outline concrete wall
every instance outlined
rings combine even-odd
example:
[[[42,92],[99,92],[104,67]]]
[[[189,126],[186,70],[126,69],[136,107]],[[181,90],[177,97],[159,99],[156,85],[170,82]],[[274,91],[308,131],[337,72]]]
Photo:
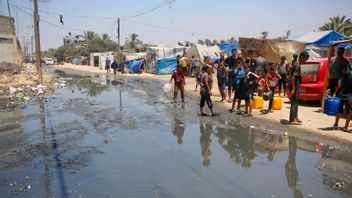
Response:
[[[15,34],[14,23],[14,19],[11,17],[4,16],[0,16],[0,63],[2,62],[6,62],[14,64],[21,65],[23,62],[23,56],[21,48],[17,38]]]
[[[0,34],[11,35],[15,35],[14,18],[12,17],[4,16],[0,16]]]

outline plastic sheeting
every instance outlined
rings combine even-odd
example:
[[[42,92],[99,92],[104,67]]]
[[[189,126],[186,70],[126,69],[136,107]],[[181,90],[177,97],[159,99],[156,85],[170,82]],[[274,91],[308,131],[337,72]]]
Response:
[[[232,54],[232,49],[236,49],[238,52],[239,46],[239,44],[237,43],[222,43],[218,44],[219,48],[224,52],[228,55],[226,56],[231,56]]]
[[[141,59],[139,60],[134,60],[126,61],[125,64],[127,65],[127,69],[129,73],[134,74],[138,74],[142,72],[141,67],[141,66],[143,62],[143,60]]]
[[[295,52],[300,52],[304,50],[305,48],[305,44],[300,42],[292,41],[271,40],[267,39],[244,38],[239,38],[239,42],[244,58],[247,56],[248,50],[252,50],[256,52],[260,52],[265,59],[270,63],[279,63],[280,61],[281,56],[286,56],[289,62],[290,60],[291,62],[292,56]]]
[[[329,46],[329,45],[331,41],[335,41],[341,38],[344,38],[345,36],[335,31],[319,31],[317,32],[310,32],[303,34],[294,35],[290,35],[286,40],[297,41],[306,43],[308,45],[313,44],[319,46],[325,46],[325,47]]]
[[[168,59],[163,59],[157,60],[155,65],[156,69],[156,74],[161,75],[166,74],[170,74],[176,69],[177,65],[177,63],[176,58],[170,58]]]

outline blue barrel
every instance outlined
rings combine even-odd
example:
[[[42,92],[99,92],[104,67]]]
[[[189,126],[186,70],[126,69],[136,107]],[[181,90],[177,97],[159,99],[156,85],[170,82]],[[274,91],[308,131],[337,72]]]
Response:
[[[328,115],[336,115],[339,111],[340,102],[341,102],[339,98],[335,98],[329,97],[325,99],[324,108],[325,113]]]

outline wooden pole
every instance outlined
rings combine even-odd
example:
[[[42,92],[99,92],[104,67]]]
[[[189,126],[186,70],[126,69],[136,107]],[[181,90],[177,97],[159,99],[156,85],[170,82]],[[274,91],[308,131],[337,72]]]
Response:
[[[118,25],[117,30],[118,44],[118,52],[120,52],[120,48],[121,50],[120,45],[120,18],[118,18],[117,21]]]
[[[325,77],[324,81],[324,85],[323,96],[321,100],[322,100],[321,103],[321,111],[323,112],[326,110],[324,109],[326,94],[327,96],[326,90],[327,92],[327,88],[329,84],[328,79],[329,81],[330,71],[331,59],[333,55],[332,52],[333,54],[333,49],[334,45],[330,45],[329,48],[329,53],[327,65]],[[332,92],[331,94],[333,94]]]
[[[43,84],[42,72],[41,59],[40,39],[39,27],[39,23],[38,6],[38,1],[36,0],[34,0],[34,26],[35,38],[36,56],[36,63],[37,71],[39,72],[40,80],[41,84]]]
[[[7,0],[7,4],[8,8],[9,17],[11,17],[10,5],[9,0]],[[18,21],[18,18],[17,19]]]

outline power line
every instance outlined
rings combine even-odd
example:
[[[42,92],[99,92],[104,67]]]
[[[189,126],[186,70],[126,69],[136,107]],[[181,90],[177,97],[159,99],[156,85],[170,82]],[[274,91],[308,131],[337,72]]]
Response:
[[[154,7],[147,9],[124,15],[121,17],[119,18],[127,18],[125,19],[134,18],[143,15],[156,10],[163,7],[170,5],[176,1],[177,0],[168,0],[154,6]],[[118,17],[111,17],[113,16],[105,17],[92,16],[82,15],[72,15],[66,14],[63,16],[68,17],[79,18],[83,18],[88,19],[86,18],[95,19],[100,19],[109,20],[114,19],[114,20]],[[47,11],[38,9],[40,10],[37,10],[42,13],[44,13],[48,15],[53,15],[58,16],[62,15],[62,13],[52,12]],[[21,7],[21,8],[33,11],[33,8],[26,7],[22,6],[19,6],[12,4],[11,5],[18,8]]]
[[[120,18],[124,19],[128,19],[137,17],[148,13],[158,9],[169,5],[172,6],[170,5],[176,1],[177,0],[169,0],[165,1],[161,3],[156,5],[155,7],[148,9],[137,12],[133,14],[121,16]]]

